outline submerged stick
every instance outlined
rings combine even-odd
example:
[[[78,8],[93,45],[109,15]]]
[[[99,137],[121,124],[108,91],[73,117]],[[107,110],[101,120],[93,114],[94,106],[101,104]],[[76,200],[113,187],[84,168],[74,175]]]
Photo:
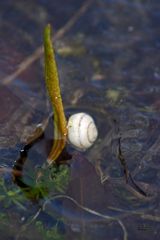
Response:
[[[32,64],[38,59],[40,58],[43,53],[43,49],[42,46],[40,46],[29,56],[24,59],[19,65],[17,69],[12,73],[3,78],[1,81],[2,84],[7,85],[11,83],[14,80],[23,72]],[[75,24],[85,13],[92,4],[95,1],[93,0],[86,0],[82,5],[62,27],[55,33],[54,38],[55,41],[63,37],[67,32],[71,30],[71,29]]]
[[[50,164],[58,158],[64,148],[66,143],[67,131],[67,124],[64,112],[63,106],[60,89],[59,83],[59,79],[56,62],[55,59],[54,52],[51,39],[51,28],[49,24],[48,24],[45,29],[44,34],[44,53],[45,61],[44,59],[45,65],[45,79],[46,85],[52,106],[54,114],[54,140],[53,145],[47,160],[49,164]]]

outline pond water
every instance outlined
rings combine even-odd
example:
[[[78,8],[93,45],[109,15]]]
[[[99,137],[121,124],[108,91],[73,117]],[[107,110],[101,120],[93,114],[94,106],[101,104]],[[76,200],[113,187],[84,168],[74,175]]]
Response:
[[[160,57],[159,53],[160,43],[159,29],[160,14],[159,10],[160,4],[157,0],[109,0],[47,1],[1,0],[0,6],[0,47],[1,51],[0,68],[0,152],[1,156],[0,167],[0,225],[1,239],[32,240],[68,239],[79,240],[115,239],[119,240],[154,239],[160,239],[160,163],[159,159],[160,155],[160,83]],[[76,112],[83,111],[91,114],[94,118],[98,127],[99,134],[98,139],[92,148],[85,152],[79,152],[67,144],[65,151],[61,157],[59,165],[47,168],[46,161],[53,139],[53,121],[50,115],[51,109],[45,87],[44,78],[42,45],[44,28],[49,21],[53,28],[54,42],[59,73],[61,89],[66,116]],[[45,125],[47,119],[48,123],[42,137],[26,150],[25,146],[35,131],[37,124],[41,123]]]

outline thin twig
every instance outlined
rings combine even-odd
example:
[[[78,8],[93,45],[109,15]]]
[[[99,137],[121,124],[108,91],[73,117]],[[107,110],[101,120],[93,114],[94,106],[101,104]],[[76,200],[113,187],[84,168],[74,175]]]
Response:
[[[20,63],[17,70],[11,74],[2,79],[1,83],[5,85],[7,85],[13,81],[16,78],[24,71],[33,63],[42,56],[43,52],[43,46],[39,46],[35,51],[35,52],[25,59]],[[69,20],[64,26],[55,33],[54,38],[54,42],[59,39],[63,37],[75,24],[80,17],[85,13],[94,0],[86,0],[88,1],[83,1],[85,2],[73,16]]]
[[[121,220],[118,220],[118,222],[122,229],[124,234],[123,239],[123,240],[127,240],[128,238],[128,236],[126,228]]]
[[[121,227],[123,231],[123,240],[127,240],[128,238],[127,232],[125,227],[121,220],[118,219],[118,218],[107,215],[105,215],[101,213],[89,208],[84,206],[79,203],[74,199],[71,197],[67,195],[57,195],[55,196],[51,199],[49,201],[55,199],[63,198],[67,199],[71,201],[77,206],[83,210],[91,214],[102,218],[108,221],[114,221],[118,222]],[[45,206],[48,201],[48,200],[46,201],[45,201],[42,207],[43,211],[45,208]]]
[[[115,220],[117,221],[117,218],[102,214],[102,213],[96,211],[86,207],[77,202],[76,200],[71,197],[67,195],[56,195],[50,200],[56,199],[63,198],[67,199],[71,201],[80,208],[89,213],[93,215],[95,215],[99,217],[104,218],[104,219],[114,221],[112,220],[116,221]],[[46,201],[43,206],[43,209],[45,209],[45,206],[48,201]]]
[[[28,220],[26,224],[23,225],[21,229],[18,233],[16,237],[16,240],[18,240],[21,235],[25,230],[26,232],[27,227],[30,225],[36,220],[40,213],[42,209],[40,208],[39,208],[35,215],[30,219]]]
[[[151,221],[160,222],[160,214],[159,216],[155,215],[147,214],[143,214],[142,216],[141,214],[141,218],[146,219]]]

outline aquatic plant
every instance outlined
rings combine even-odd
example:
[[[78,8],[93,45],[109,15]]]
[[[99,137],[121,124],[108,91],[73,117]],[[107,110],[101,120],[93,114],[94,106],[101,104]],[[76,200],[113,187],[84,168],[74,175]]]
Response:
[[[98,133],[95,123],[92,117],[86,113],[80,113],[74,114],[70,117],[68,121],[68,126],[65,116],[62,100],[59,80],[57,67],[55,59],[54,50],[52,45],[51,36],[51,28],[48,23],[44,31],[44,40],[45,72],[45,76],[46,86],[51,102],[54,114],[54,139],[52,148],[48,157],[48,163],[51,164],[58,158],[65,146],[68,137],[70,143],[74,146],[80,150],[85,150],[92,146],[96,139],[97,139]]]
[[[56,160],[64,148],[66,143],[67,131],[67,124],[64,111],[63,106],[60,88],[59,84],[59,80],[56,62],[55,60],[54,51],[52,44],[51,37],[51,27],[48,23],[44,31],[44,52],[45,72],[45,77],[46,85],[51,102],[53,108],[54,116],[54,140],[52,148],[48,157],[48,163],[50,164],[55,160]]]

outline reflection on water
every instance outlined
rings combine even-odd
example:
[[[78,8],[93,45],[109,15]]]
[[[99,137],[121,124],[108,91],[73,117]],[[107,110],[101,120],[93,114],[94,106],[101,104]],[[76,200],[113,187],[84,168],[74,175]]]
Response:
[[[1,17],[1,36],[0,47],[1,51],[0,70],[1,81],[0,90],[0,124],[1,128],[0,141],[1,164],[0,173],[0,204],[1,208],[0,221],[0,232],[3,239],[40,239],[130,239],[159,239],[160,234],[158,228],[160,220],[159,197],[159,159],[160,147],[159,129],[160,125],[159,118],[160,101],[159,96],[160,89],[159,84],[160,77],[159,58],[158,50],[160,45],[158,33],[159,22],[158,1],[124,0],[120,1],[114,0],[62,1],[19,1],[2,0],[0,9]],[[40,182],[36,182],[50,147],[52,136],[52,122],[46,130],[44,138],[33,146],[29,152],[23,168],[23,179],[28,185],[47,190],[40,201],[33,202],[23,190],[13,183],[11,173],[13,164],[19,157],[19,152],[39,122],[43,122],[49,114],[50,109],[45,90],[43,72],[43,56],[40,49],[35,52],[42,43],[42,34],[44,27],[49,21],[53,25],[55,37],[57,30],[61,28],[61,33],[55,42],[59,72],[64,103],[67,115],[73,112],[86,111],[94,117],[99,129],[99,139],[93,147],[85,153],[78,153],[67,145],[67,151],[73,155],[72,160],[59,172],[53,171],[51,177],[51,170],[45,172]],[[130,181],[126,184],[125,167],[129,172],[138,188]],[[63,177],[68,177],[63,188]],[[65,28],[64,26],[72,16],[73,18]],[[144,194],[138,189],[143,190]]]

